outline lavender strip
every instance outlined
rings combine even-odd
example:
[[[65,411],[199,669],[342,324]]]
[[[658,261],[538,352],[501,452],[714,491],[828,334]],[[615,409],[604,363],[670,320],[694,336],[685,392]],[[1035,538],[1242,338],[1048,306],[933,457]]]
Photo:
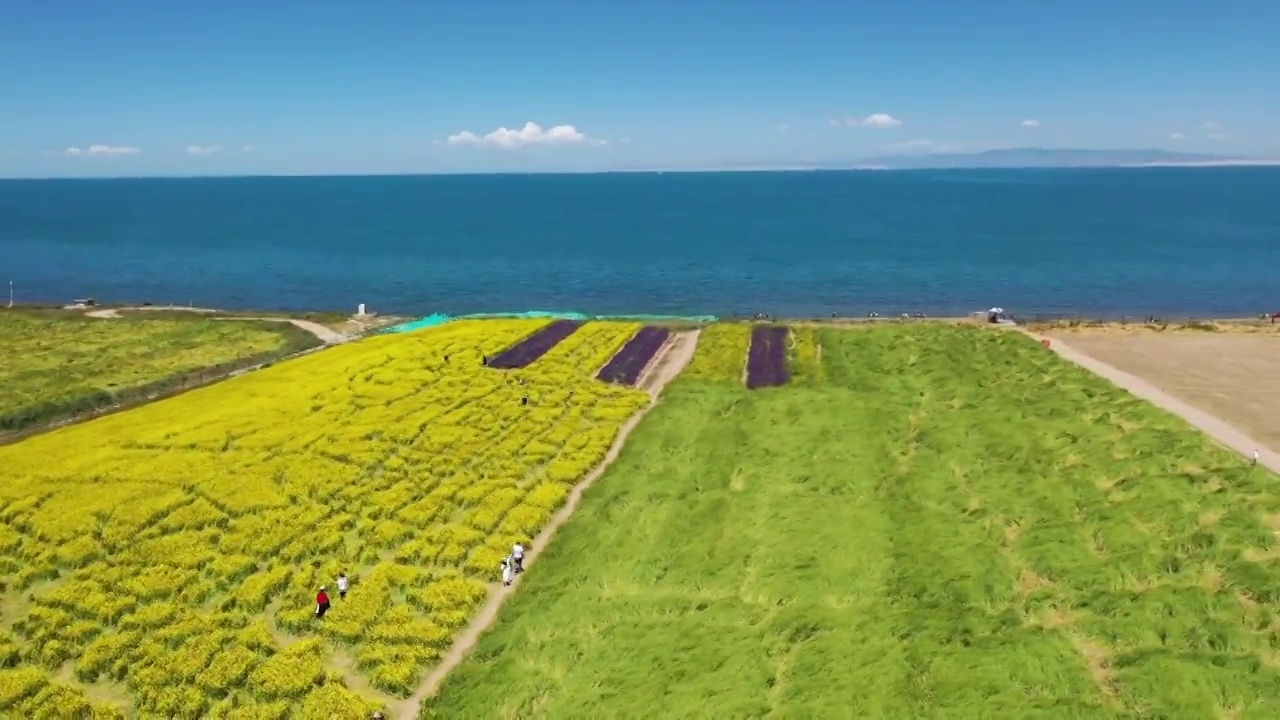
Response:
[[[666,327],[646,326],[639,330],[610,360],[598,374],[597,379],[608,382],[634,386],[638,380],[641,373],[668,338],[670,332]]]
[[[526,367],[541,357],[583,325],[582,321],[556,320],[497,356],[490,359],[487,364],[490,368],[503,369],[514,369]]]
[[[785,385],[790,378],[786,362],[786,350],[785,343],[788,331],[785,326],[755,326],[753,330],[747,365],[747,385],[748,389]]]

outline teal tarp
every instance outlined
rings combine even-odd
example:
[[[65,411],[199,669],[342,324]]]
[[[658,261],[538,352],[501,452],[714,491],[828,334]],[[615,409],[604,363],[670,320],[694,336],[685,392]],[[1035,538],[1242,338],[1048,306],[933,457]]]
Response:
[[[414,321],[386,328],[383,332],[390,333],[410,332],[441,325],[456,319],[530,319],[543,318],[586,321],[591,319],[608,320],[631,320],[660,322],[664,321],[679,322],[715,322],[718,317],[709,315],[697,316],[645,315],[609,315],[589,316],[581,313],[571,312],[529,311],[525,312],[472,314],[456,317],[441,313],[433,314]]]
[[[436,313],[417,320],[386,328],[383,332],[388,333],[397,333],[410,332],[426,328],[433,327],[444,324],[453,319],[450,315]]]
[[[459,319],[494,319],[498,318],[511,319],[528,319],[545,318],[569,320],[589,320],[588,316],[581,313],[571,312],[528,311],[526,312],[498,313],[488,313],[464,315]]]

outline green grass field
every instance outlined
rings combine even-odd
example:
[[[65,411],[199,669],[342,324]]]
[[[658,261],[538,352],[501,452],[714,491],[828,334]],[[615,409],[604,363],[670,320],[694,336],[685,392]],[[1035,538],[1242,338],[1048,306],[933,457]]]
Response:
[[[743,365],[724,355],[746,349],[727,335],[702,347],[698,373],[675,382],[503,610],[500,619],[424,710],[425,717],[1090,717],[1280,717],[1280,577],[1273,528],[1280,519],[1275,477],[1212,445],[1179,421],[1066,364],[1022,335],[964,326],[909,325],[795,332],[795,380],[787,387],[750,392],[733,379]]]
[[[289,325],[274,323],[218,321],[198,318],[161,319],[133,317],[109,320],[5,310],[0,313],[0,351],[5,359],[0,365],[0,435],[129,400],[131,396],[163,390],[167,384],[177,385],[205,370],[226,372],[242,360],[269,358],[319,344],[312,335]]]

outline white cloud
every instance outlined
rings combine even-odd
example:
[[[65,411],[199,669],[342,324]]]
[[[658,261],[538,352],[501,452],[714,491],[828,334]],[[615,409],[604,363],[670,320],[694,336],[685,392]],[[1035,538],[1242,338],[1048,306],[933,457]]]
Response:
[[[1218,130],[1220,126],[1217,122],[1213,121],[1207,121],[1199,124],[1199,129],[1203,131],[1209,132]]]
[[[248,153],[254,152],[255,148],[253,145],[246,145],[241,148],[241,152]]]
[[[1175,132],[1170,134],[1169,138],[1172,140],[1179,141],[1186,139],[1186,135],[1180,132]]]
[[[534,145],[554,146],[559,145],[604,145],[606,141],[589,137],[579,131],[572,125],[560,125],[545,129],[533,122],[527,122],[520,130],[514,130],[503,127],[481,136],[467,130],[451,135],[447,139],[448,145],[459,146],[494,147],[504,149],[513,149]]]
[[[842,121],[834,118],[829,120],[829,124],[834,127],[839,127],[843,125]]]
[[[1227,134],[1219,132],[1209,133],[1208,138],[1212,140],[1223,140],[1227,138]]]
[[[845,123],[852,127],[858,127],[880,129],[885,129],[898,127],[902,125],[903,121],[888,114],[882,113],[875,113],[862,118],[848,118]]]
[[[100,156],[130,155],[140,153],[139,149],[135,147],[125,146],[92,145],[87,151],[89,155]]]
[[[790,130],[790,125],[786,123],[782,123],[777,126],[777,130],[780,132],[786,132]]]
[[[90,146],[86,149],[73,146],[64,150],[61,154],[68,156],[109,156],[130,155],[140,153],[140,149],[128,146],[109,146],[100,144]],[[56,153],[44,152],[43,154],[58,154]]]
[[[187,154],[198,156],[209,156],[220,152],[222,148],[217,145],[202,146],[192,145],[187,148]]]
[[[1035,128],[1040,126],[1040,122],[1035,119],[1026,119],[1021,122],[1021,126],[1028,128]]]

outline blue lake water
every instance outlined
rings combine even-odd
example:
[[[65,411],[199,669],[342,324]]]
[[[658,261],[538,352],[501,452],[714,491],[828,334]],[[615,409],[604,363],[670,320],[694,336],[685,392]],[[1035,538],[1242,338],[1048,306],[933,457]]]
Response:
[[[1023,315],[1072,312],[1101,315],[1240,315],[1280,309],[1280,168],[1153,168],[1141,169],[443,176],[0,181],[0,283],[12,279],[19,302],[59,302],[88,295],[102,302],[191,303],[219,308],[352,309],[363,302],[376,311],[423,315],[542,310],[614,313],[816,316],[911,312],[958,314],[997,305]]]

